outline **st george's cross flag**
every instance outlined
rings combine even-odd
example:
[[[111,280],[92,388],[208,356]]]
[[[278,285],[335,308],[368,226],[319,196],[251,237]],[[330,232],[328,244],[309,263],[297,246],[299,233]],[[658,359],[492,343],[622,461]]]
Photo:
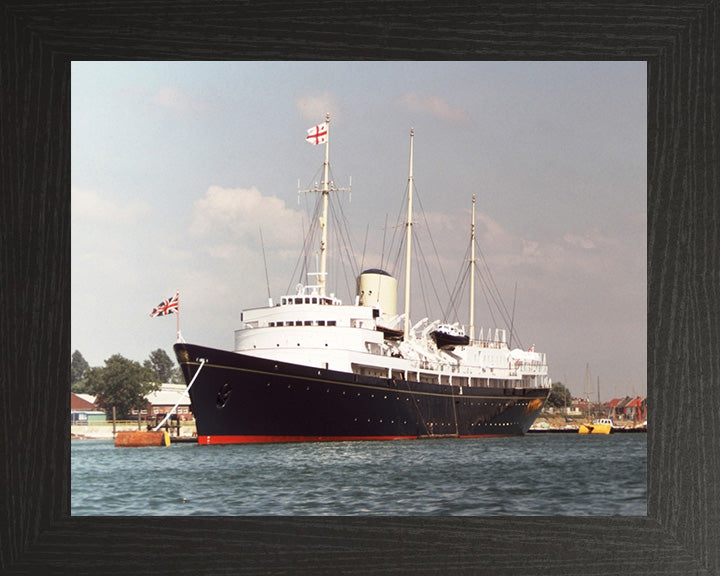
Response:
[[[327,122],[325,122],[312,128],[307,131],[306,141],[314,145],[322,144],[326,142],[327,140],[328,131]]]
[[[161,302],[158,306],[153,309],[150,315],[152,317],[161,316],[179,312],[179,291],[174,296]]]

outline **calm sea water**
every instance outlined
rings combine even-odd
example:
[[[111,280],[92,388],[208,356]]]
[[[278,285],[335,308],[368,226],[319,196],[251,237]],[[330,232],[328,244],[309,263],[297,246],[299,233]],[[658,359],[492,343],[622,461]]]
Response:
[[[115,448],[111,440],[73,440],[71,454],[72,484],[71,513],[78,516],[207,515],[547,515],[646,515],[646,494],[647,434],[617,434],[606,436],[585,436],[574,434],[537,434],[516,438],[431,440],[205,446],[177,443],[165,448]]]

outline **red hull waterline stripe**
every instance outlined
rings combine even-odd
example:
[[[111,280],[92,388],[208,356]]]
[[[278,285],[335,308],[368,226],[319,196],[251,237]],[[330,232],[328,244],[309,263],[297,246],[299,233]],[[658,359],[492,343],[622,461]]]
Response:
[[[271,443],[296,442],[309,442],[326,441],[330,442],[339,441],[365,441],[376,440],[380,441],[393,440],[413,440],[419,438],[415,436],[308,436],[243,435],[217,435],[213,436],[198,436],[198,444],[204,445],[217,444]],[[461,436],[461,438],[473,438],[500,437],[500,434],[489,434],[487,435],[475,435]]]

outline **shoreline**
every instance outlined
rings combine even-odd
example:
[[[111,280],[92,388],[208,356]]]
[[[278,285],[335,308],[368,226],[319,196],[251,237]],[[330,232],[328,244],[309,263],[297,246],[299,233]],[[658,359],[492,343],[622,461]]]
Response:
[[[588,421],[584,418],[573,418],[567,419],[563,416],[549,415],[543,415],[538,417],[527,433],[578,433],[580,425]],[[634,425],[634,423],[622,421],[624,425],[616,424],[611,433],[647,433],[647,426]]]
[[[526,434],[577,434],[579,426],[582,422],[577,421],[567,422],[564,417],[548,416],[540,416]],[[71,440],[110,440],[114,439],[112,423],[100,423],[96,424],[71,425]],[[181,426],[179,437],[171,427],[169,431],[171,438],[171,442],[190,442],[198,440],[194,423],[187,425]],[[620,426],[613,429],[612,433],[647,433],[647,426]],[[137,422],[129,423],[116,424],[115,432],[131,432],[138,431]],[[145,425],[140,430],[146,430]]]
[[[112,422],[108,424],[104,423],[103,424],[71,425],[71,441],[78,440],[110,440],[114,439]],[[196,439],[196,433],[195,424],[180,427],[180,434],[178,437],[172,427],[168,431],[171,437],[171,441],[179,439],[182,441],[191,441],[191,439]],[[137,422],[131,424],[127,423],[119,424],[115,425],[115,432],[138,432]],[[146,425],[139,430],[146,430]]]

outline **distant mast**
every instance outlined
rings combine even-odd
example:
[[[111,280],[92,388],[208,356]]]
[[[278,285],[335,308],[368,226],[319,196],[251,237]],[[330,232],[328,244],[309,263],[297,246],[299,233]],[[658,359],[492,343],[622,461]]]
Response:
[[[408,186],[408,201],[406,231],[406,256],[405,281],[404,340],[408,340],[410,328],[410,286],[411,264],[412,218],[412,198],[413,176],[413,150],[414,128],[411,128],[410,137],[410,156]]]
[[[327,249],[327,225],[328,207],[329,185],[329,129],[330,115],[326,112],[326,127],[324,174],[322,184],[322,191],[323,213],[320,220],[321,234],[320,257],[320,270],[318,279],[319,291],[321,296],[326,296],[326,271]]]

